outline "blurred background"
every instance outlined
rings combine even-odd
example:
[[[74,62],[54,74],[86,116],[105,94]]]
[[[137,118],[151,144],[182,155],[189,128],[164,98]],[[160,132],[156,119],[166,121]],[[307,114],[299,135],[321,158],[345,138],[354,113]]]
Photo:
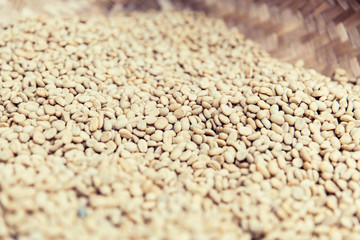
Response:
[[[223,18],[229,26],[236,26],[242,34],[260,44],[274,57],[284,61],[301,64],[302,59],[306,67],[311,68],[332,77],[336,68],[341,67],[347,71],[348,81],[356,82],[360,77],[360,0],[354,0],[215,0],[71,0],[0,0],[0,24],[4,25],[15,22],[19,18],[31,16],[35,14],[47,14],[53,16],[64,16],[79,15],[85,18],[95,15],[112,15],[120,12],[145,11],[150,9],[163,10],[179,10],[188,9],[196,11],[201,11],[212,17]],[[342,71],[338,71],[336,78],[342,78]]]

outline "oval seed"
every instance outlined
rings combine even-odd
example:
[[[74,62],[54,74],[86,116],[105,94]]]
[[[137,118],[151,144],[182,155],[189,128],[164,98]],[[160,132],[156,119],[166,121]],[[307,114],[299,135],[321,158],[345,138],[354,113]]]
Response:
[[[244,136],[248,136],[252,134],[252,129],[249,127],[240,127],[238,131],[240,134],[240,135]]]
[[[13,119],[14,119],[14,122],[17,123],[23,123],[26,119],[25,115],[21,114],[16,114]]]
[[[168,120],[166,119],[167,118],[161,117],[157,119],[154,124],[155,127],[160,130],[165,129],[168,124]]]
[[[276,124],[281,126],[285,121],[283,117],[283,116],[278,113],[274,113],[276,114],[272,114],[270,117],[270,121]]]
[[[43,144],[45,141],[45,135],[44,137],[43,133],[36,131],[33,136],[33,141],[38,144]]]

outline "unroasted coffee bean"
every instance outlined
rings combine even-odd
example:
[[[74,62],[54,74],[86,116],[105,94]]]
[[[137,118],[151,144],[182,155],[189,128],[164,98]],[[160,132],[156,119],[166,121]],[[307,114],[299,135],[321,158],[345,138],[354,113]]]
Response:
[[[360,111],[359,86],[342,81],[336,82],[311,70],[277,61],[250,40],[246,40],[236,29],[228,29],[222,21],[207,18],[198,13],[151,12],[147,13],[133,13],[128,16],[94,17],[87,19],[45,17],[33,17],[2,28],[0,32],[0,213],[0,239],[78,239],[80,234],[87,239],[359,239],[359,209]]]

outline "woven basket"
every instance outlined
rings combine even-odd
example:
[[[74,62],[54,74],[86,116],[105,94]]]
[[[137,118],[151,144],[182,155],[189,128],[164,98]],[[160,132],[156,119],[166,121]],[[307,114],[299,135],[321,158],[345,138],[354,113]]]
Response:
[[[305,65],[328,75],[332,73],[336,67],[341,67],[345,69],[353,76],[360,77],[360,2],[357,0],[313,0],[309,1],[297,0],[277,0],[273,1],[259,0],[249,0],[245,1],[227,0],[223,11],[218,11],[221,1],[205,1],[207,4],[203,6],[197,4],[191,5],[196,9],[204,9],[209,13],[224,18],[230,25],[235,25],[248,37],[259,43],[275,57],[287,61],[294,62],[300,59],[304,59]]]
[[[157,9],[188,9],[204,12],[210,16],[222,18],[231,26],[236,26],[247,37],[252,39],[260,44],[277,59],[294,63],[303,59],[306,67],[313,68],[320,72],[329,76],[339,67],[345,69],[351,77],[350,81],[356,81],[360,76],[360,0],[311,0],[307,1],[301,0],[81,0],[77,1],[61,0],[46,1],[55,2],[62,4],[76,12],[83,15],[92,13],[140,10]],[[40,6],[44,0],[33,0],[29,1],[23,0],[11,1],[12,5],[21,10],[31,2],[31,6]],[[55,14],[53,4],[51,4],[51,14]],[[77,2],[77,9],[73,2]]]

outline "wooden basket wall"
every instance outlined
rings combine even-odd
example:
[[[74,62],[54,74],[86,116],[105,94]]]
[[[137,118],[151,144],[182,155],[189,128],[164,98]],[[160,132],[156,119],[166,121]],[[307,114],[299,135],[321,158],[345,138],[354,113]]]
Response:
[[[325,74],[330,76],[337,67],[344,68],[350,76],[360,78],[360,0],[354,0],[79,0],[75,1],[67,0],[9,0],[18,11],[31,4],[32,8],[39,10],[38,6],[42,6],[42,1],[59,3],[64,5],[63,9],[70,8],[75,12],[82,15],[101,12],[106,14],[110,12],[155,9],[189,9],[197,11],[202,11],[211,16],[223,18],[229,25],[238,27],[245,36],[259,43],[277,59],[294,63],[300,59],[304,60],[306,67],[313,68]],[[51,3],[49,13],[55,14],[54,5]],[[5,13],[0,7],[0,15]],[[74,2],[78,3],[76,7]]]
[[[204,10],[209,14],[224,18],[229,24],[237,26],[244,35],[259,43],[276,58],[287,61],[294,62],[302,58],[305,62],[305,66],[313,68],[329,76],[336,67],[341,67],[347,70],[353,76],[360,77],[360,0],[259,0],[243,0],[209,1],[188,1],[190,6],[195,9]]]

